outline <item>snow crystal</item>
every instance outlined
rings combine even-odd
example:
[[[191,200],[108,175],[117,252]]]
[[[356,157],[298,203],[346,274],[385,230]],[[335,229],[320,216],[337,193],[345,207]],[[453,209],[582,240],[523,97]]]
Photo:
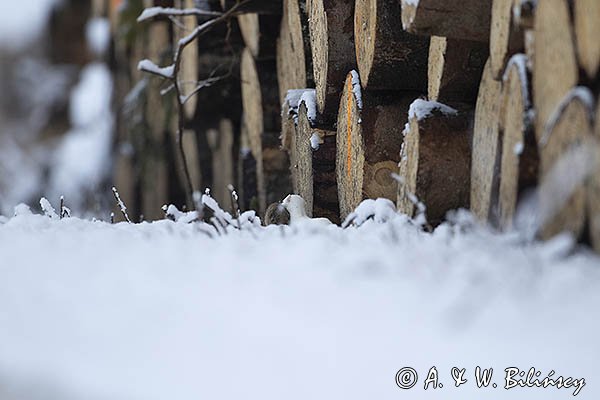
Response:
[[[417,120],[421,120],[432,115],[434,111],[440,112],[445,115],[457,115],[458,111],[455,109],[444,104],[434,101],[429,101],[421,99],[416,99],[410,106],[408,116],[409,114],[409,119],[416,118]]]
[[[170,65],[165,67],[160,67],[150,60],[144,59],[138,63],[138,70],[158,75],[166,79],[172,79],[174,75],[174,71],[175,67],[174,65]]]
[[[363,106],[362,97],[362,91],[361,87],[360,78],[358,72],[354,70],[350,71],[351,76],[352,90],[358,106],[359,110],[362,110]]]
[[[310,140],[311,148],[314,150],[318,150],[322,141],[320,136],[318,133],[314,132],[313,133],[310,138]]]

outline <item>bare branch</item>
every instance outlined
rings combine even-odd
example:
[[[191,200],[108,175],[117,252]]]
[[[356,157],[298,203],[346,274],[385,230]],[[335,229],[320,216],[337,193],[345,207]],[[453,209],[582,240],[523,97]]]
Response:
[[[144,59],[138,63],[138,70],[152,74],[161,77],[165,79],[174,79],[175,73],[175,65],[170,65],[166,67],[160,67],[150,60]]]
[[[220,12],[207,11],[195,8],[183,9],[172,8],[156,7],[151,7],[143,10],[142,14],[137,18],[137,22],[142,22],[147,21],[151,19],[162,17],[185,16],[210,16],[217,17],[223,14]]]

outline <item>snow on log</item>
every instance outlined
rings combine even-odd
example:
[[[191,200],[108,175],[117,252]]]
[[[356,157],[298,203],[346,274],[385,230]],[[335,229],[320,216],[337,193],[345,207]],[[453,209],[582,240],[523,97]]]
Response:
[[[427,38],[414,35],[404,31],[399,23],[400,17],[400,6],[397,0],[356,0],[354,18],[354,31],[356,55],[357,62],[363,88],[374,90],[413,90],[424,91],[427,84],[427,62],[429,43]]]
[[[501,82],[494,80],[489,59],[485,66],[479,90],[475,113],[472,151],[470,207],[474,215],[481,221],[495,223],[497,219],[497,202],[498,198],[501,152],[502,143],[499,128],[501,100]]]
[[[580,64],[591,80],[597,77],[600,64],[600,46],[598,41],[600,37],[600,1],[596,0],[578,0],[574,2],[574,19],[575,31],[577,42],[577,47]]]
[[[450,39],[444,37],[432,36],[430,40],[428,70],[428,98],[433,101],[475,103],[484,66],[488,56],[488,46],[482,42],[478,42]]]
[[[592,143],[594,154],[593,158],[595,167],[589,180],[587,188],[587,205],[588,223],[590,234],[590,241],[594,249],[600,253],[600,121],[597,117],[600,113],[600,102],[596,110],[596,120],[593,134],[594,136]]]
[[[278,99],[278,90],[275,63],[271,60],[255,60],[247,47],[242,54],[241,67],[242,97],[245,124],[247,129],[252,153],[256,161],[257,169],[257,183],[260,215],[263,215],[266,209],[266,205],[276,201],[280,201],[290,192],[291,186],[289,179],[289,167],[287,155],[279,148],[280,114],[280,107]]]
[[[292,170],[294,185],[294,193],[298,194],[303,197],[306,202],[306,210],[309,217],[325,217],[336,223],[340,223],[338,197],[336,181],[336,169],[335,165],[336,151],[336,134],[335,130],[316,125],[314,118],[310,118],[311,110],[308,108],[316,106],[302,100],[298,109],[298,124],[295,131],[296,135],[292,138],[292,147],[293,159]]]
[[[222,119],[219,124],[219,129],[211,129],[208,133],[209,144],[212,151],[213,173],[213,183],[211,189],[211,196],[220,204],[224,207],[230,204],[230,192],[228,188],[229,185],[234,185],[234,163],[233,152],[235,128],[232,121],[228,119]]]
[[[238,11],[242,13],[276,14],[281,14],[282,10],[282,2],[279,0],[275,1],[271,0],[248,0],[244,1],[240,0],[220,0],[221,7],[224,12],[234,7],[238,3],[245,3],[238,7]]]
[[[254,58],[271,58],[275,56],[276,52],[276,48],[277,38],[279,34],[281,19],[281,15],[261,14],[253,13],[243,14],[238,16],[238,24],[245,44]]]
[[[398,210],[413,217],[424,211],[428,222],[433,225],[439,224],[450,210],[468,207],[469,201],[472,123],[472,112],[460,112],[438,102],[416,100],[411,106],[409,113],[409,122],[404,132],[405,136],[400,155],[398,192],[397,201]]]
[[[491,22],[490,38],[489,42],[490,52],[490,58],[492,73],[495,79],[501,79],[505,70],[506,64],[512,55],[524,51],[524,37],[523,32],[518,25],[514,23],[512,10],[514,0],[493,0]]]
[[[404,93],[395,93],[361,92],[358,73],[353,71],[347,76],[339,109],[337,124],[337,142],[336,169],[341,217],[343,219],[358,206],[363,199],[383,197],[395,201],[397,194],[397,184],[391,174],[396,172],[402,140],[402,131],[410,103],[418,94],[408,92]]]
[[[485,42],[489,40],[492,0],[401,0],[402,8],[402,22],[404,29],[411,33],[432,36],[442,36],[450,38]]]
[[[527,59],[525,55],[519,54],[512,57],[508,64],[503,80],[502,97],[502,109],[500,125],[503,132],[499,196],[499,210],[500,226],[505,229],[510,229],[513,225],[517,205],[523,194],[537,185],[539,159],[533,126],[533,111],[531,107],[529,78],[527,72]]]
[[[591,123],[593,112],[594,97],[587,88],[577,87],[569,92],[558,105],[549,121],[543,129],[543,135],[538,142],[540,154],[540,183],[539,190],[540,236],[544,239],[548,239],[564,231],[570,232],[577,238],[581,237],[585,224],[586,182],[593,171],[594,157],[592,142],[592,130]]]
[[[550,116],[564,97],[578,83],[578,70],[573,31],[570,16],[568,0],[545,0],[537,3],[534,32],[535,39],[534,46],[533,81],[533,93],[536,112],[536,136],[539,141]]]
[[[354,32],[352,28],[354,15],[354,0],[312,0],[310,8],[309,28],[313,68],[317,99],[318,111],[324,118],[327,123],[335,122],[341,95],[341,89],[347,73],[351,70],[356,68],[356,60],[354,44]]]

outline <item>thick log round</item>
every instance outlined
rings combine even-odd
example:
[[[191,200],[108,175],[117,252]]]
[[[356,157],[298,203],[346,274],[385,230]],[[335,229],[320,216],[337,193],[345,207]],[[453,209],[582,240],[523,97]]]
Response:
[[[489,59],[485,66],[479,90],[475,113],[473,139],[471,174],[471,187],[470,206],[473,213],[480,221],[496,223],[497,219],[497,205],[499,184],[501,153],[502,143],[499,128],[501,101],[501,82],[494,80]]]
[[[238,7],[238,12],[247,13],[272,14],[281,14],[282,10],[282,6],[281,1],[265,0],[246,0],[244,4]],[[220,0],[221,7],[223,11],[227,11],[233,7],[238,3],[242,3],[242,0]]]
[[[281,15],[260,14],[254,13],[249,13],[238,16],[238,23],[245,45],[250,51],[253,57],[258,59],[275,57],[277,38],[279,34],[281,19]]]
[[[280,196],[290,189],[287,156],[279,147],[280,115],[280,108],[278,100],[278,90],[274,62],[270,60],[259,61],[254,59],[247,48],[242,55],[241,65],[242,99],[245,125],[247,130],[252,153],[256,161],[257,169],[257,181],[259,205],[259,210],[262,216],[268,203],[281,200]]]
[[[452,39],[443,37],[433,36],[430,41],[428,71],[428,98],[435,101],[450,102],[475,103],[485,63],[488,57],[488,47],[485,43]]]
[[[417,95],[413,93],[386,95],[374,92],[361,92],[358,74],[353,71],[346,78],[338,115],[337,128],[336,170],[341,218],[344,219],[363,199],[383,197],[395,201],[397,194],[397,184],[390,174],[396,173],[402,139],[402,132],[410,103]]]
[[[405,32],[399,23],[400,17],[400,5],[397,1],[383,0],[355,0],[354,31],[357,62],[363,88],[374,90],[415,90],[424,91],[427,85],[427,63],[429,43],[428,39]]]
[[[490,58],[492,73],[495,79],[501,79],[504,73],[506,65],[512,55],[524,51],[524,36],[519,26],[514,23],[512,9],[514,0],[493,0],[491,23],[490,38],[489,44],[490,50]]]
[[[469,203],[472,112],[460,113],[439,103],[417,100],[430,108],[425,115],[412,114],[409,119],[409,126],[405,134],[399,167],[400,182],[398,186],[398,194],[397,203],[399,211],[415,217],[424,209],[419,205],[424,205],[427,222],[434,226],[442,222],[448,211],[460,208],[468,208]]]
[[[353,18],[354,14],[354,0],[311,0],[309,25],[311,48],[318,110],[328,124],[335,121],[339,105],[342,86],[347,73],[351,70],[356,68],[356,60],[354,44]]]
[[[514,55],[509,63],[504,78],[502,93],[502,109],[500,125],[503,131],[502,156],[500,178],[499,201],[500,224],[503,229],[512,229],[517,205],[523,194],[537,186],[539,159],[533,126],[532,109],[529,90],[530,86],[526,66],[527,62],[526,55]]]
[[[489,41],[492,0],[469,0],[459,1],[437,0],[421,0],[416,2],[412,0],[402,0],[402,22],[404,29],[411,33],[429,36],[442,36],[450,38],[485,42]]]
[[[600,122],[597,118],[593,134],[594,136],[592,143],[593,149],[595,153],[594,159],[595,167],[589,180],[587,188],[587,203],[588,223],[590,234],[590,241],[595,251],[600,253]],[[596,116],[600,115],[600,102],[596,111]]]
[[[590,146],[592,135],[591,123],[593,112],[593,96],[588,89],[579,87],[569,92],[559,104],[543,131],[544,132],[538,143],[540,154],[540,185],[539,190],[540,236],[544,239],[548,239],[564,231],[570,232],[577,238],[581,237],[585,224],[586,183],[592,171],[591,167],[594,155]]]
[[[293,142],[294,163],[292,167],[294,178],[294,193],[301,195],[306,202],[306,210],[308,215],[312,217],[325,217],[336,223],[340,223],[338,197],[336,181],[336,131],[315,126],[308,117],[306,104],[302,102],[298,110],[298,124]]]
[[[562,99],[578,83],[578,69],[574,39],[569,10],[569,2],[565,0],[545,0],[538,3],[536,10],[534,34],[535,35],[533,73],[533,93],[536,112],[536,136],[539,140],[550,117]]]
[[[600,65],[600,46],[598,42],[600,35],[600,2],[597,0],[574,0],[575,31],[577,42],[577,48],[580,63],[590,79],[596,79]]]

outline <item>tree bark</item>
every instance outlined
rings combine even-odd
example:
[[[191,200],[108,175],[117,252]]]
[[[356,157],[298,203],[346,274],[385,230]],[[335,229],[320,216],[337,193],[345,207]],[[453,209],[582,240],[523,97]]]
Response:
[[[485,42],[489,41],[492,0],[421,0],[415,4],[413,0],[402,0],[402,22],[404,29],[411,33],[429,36],[442,36],[450,38]]]
[[[363,88],[374,90],[415,90],[424,91],[427,85],[426,71],[429,43],[428,39],[405,32],[399,23],[400,17],[400,6],[397,0],[356,0],[354,18],[354,32],[357,64]]]
[[[501,100],[501,82],[494,80],[489,59],[485,66],[479,90],[475,114],[473,140],[471,174],[471,189],[470,204],[472,212],[480,221],[497,223],[497,207],[499,184],[501,153],[502,143],[499,128]]]
[[[443,112],[435,103],[431,103],[433,108],[426,116],[410,115],[409,126],[405,134],[399,167],[400,182],[398,186],[398,195],[397,202],[399,211],[414,217],[424,208],[428,223],[435,226],[442,222],[448,211],[460,208],[468,208],[469,202],[472,123],[472,112],[456,113]]]
[[[338,115],[336,140],[336,170],[341,218],[344,219],[363,199],[383,197],[395,201],[397,194],[397,184],[390,174],[397,172],[397,168],[402,140],[402,131],[410,103],[418,94],[414,93],[388,94],[373,92],[361,92],[358,74],[353,71],[346,78]]]
[[[530,98],[530,83],[526,67],[526,55],[516,55],[511,60],[508,65],[503,84],[502,95],[502,112],[500,124],[503,138],[499,196],[500,226],[505,229],[512,229],[517,205],[523,194],[532,189],[537,185],[539,158],[533,127],[533,121],[532,106]]]
[[[354,0],[312,0],[310,8],[310,15],[309,24],[311,48],[318,110],[325,123],[332,124],[336,119],[340,98],[342,85],[348,72],[356,67],[356,59],[354,45],[353,19],[354,15]]]
[[[443,37],[432,36],[429,51],[428,76],[428,98],[435,101],[450,102],[475,103],[485,63],[488,57],[488,48],[485,43],[451,39]]]

